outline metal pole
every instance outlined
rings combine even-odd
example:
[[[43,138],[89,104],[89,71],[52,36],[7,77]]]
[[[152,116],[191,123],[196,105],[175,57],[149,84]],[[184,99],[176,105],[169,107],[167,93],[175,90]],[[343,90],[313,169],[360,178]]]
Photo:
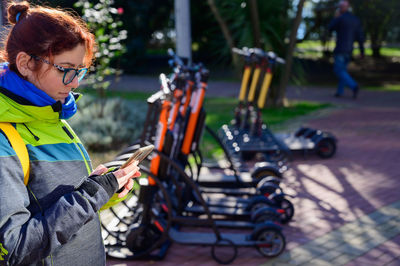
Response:
[[[176,51],[177,55],[183,58],[187,59],[189,66],[192,60],[191,47],[191,32],[190,9],[190,0],[175,0],[174,3],[175,19],[176,41]]]
[[[3,1],[0,1],[0,26],[2,30],[3,28]]]

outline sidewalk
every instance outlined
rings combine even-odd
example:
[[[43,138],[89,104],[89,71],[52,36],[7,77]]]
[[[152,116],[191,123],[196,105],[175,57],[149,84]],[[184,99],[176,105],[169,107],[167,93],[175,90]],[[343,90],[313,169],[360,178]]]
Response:
[[[286,251],[275,259],[264,258],[253,248],[238,248],[238,258],[230,265],[393,265],[400,265],[400,168],[399,164],[400,152],[400,92],[361,91],[357,100],[351,100],[349,90],[347,98],[333,98],[334,88],[300,88],[290,87],[286,96],[292,100],[308,100],[334,103],[343,107],[335,109],[324,116],[319,116],[306,122],[308,126],[331,132],[338,138],[338,151],[332,159],[323,160],[316,157],[299,158],[291,162],[289,171],[285,173],[284,180],[285,192],[296,195],[292,202],[295,206],[294,220],[283,228],[287,243]],[[173,244],[164,260],[159,262],[149,261],[124,261],[108,260],[108,265],[217,265],[213,260],[210,253],[211,247],[186,246]],[[239,83],[219,82],[210,82],[208,95],[219,96],[236,96],[240,87]],[[134,91],[139,88],[155,90],[158,82],[138,78],[135,84],[134,77],[127,82]]]

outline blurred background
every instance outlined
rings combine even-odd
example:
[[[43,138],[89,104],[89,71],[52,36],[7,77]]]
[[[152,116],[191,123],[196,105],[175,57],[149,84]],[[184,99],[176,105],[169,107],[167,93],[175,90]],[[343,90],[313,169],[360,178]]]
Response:
[[[127,36],[118,40],[119,45],[110,48],[110,65],[122,70],[127,74],[154,75],[161,71],[168,69],[167,58],[167,48],[176,48],[177,36],[175,21],[179,14],[174,5],[182,5],[190,11],[184,22],[191,31],[192,60],[196,62],[200,61],[206,64],[212,71],[212,78],[240,79],[234,71],[234,62],[231,51],[231,47],[259,47],[265,50],[272,50],[282,57],[286,55],[297,12],[301,4],[302,8],[301,20],[295,36],[296,44],[294,52],[296,73],[292,76],[292,82],[327,82],[325,76],[331,77],[330,68],[324,68],[329,62],[334,46],[334,38],[327,32],[327,25],[333,17],[338,0],[272,0],[268,1],[244,0],[215,0],[200,1],[178,0],[113,0],[93,0],[87,1],[65,0],[46,0],[47,5],[73,9],[81,15],[94,16],[93,12],[102,11],[100,18],[107,21],[92,21],[92,28],[101,43],[106,40],[100,40],[113,28]],[[376,68],[367,77],[369,82],[382,83],[373,77],[384,68],[390,72],[395,72],[399,57],[400,29],[400,2],[395,0],[351,0],[353,12],[361,19],[367,40],[367,59],[372,59],[365,67],[372,65]],[[2,1],[3,5],[2,25],[6,25],[4,6],[6,1]],[[43,1],[30,1],[34,3],[43,3]]]
[[[271,89],[268,95],[267,107],[289,107],[284,98],[287,86],[335,87],[336,79],[332,70],[333,59],[332,55],[335,44],[335,36],[329,34],[327,27],[337,7],[338,0],[271,0],[267,1],[247,0],[209,0],[205,1],[171,0],[49,0],[44,2],[49,6],[67,8],[82,16],[96,36],[99,48],[90,77],[84,85],[93,91],[88,93],[94,97],[83,100],[86,111],[91,114],[86,117],[87,121],[82,123],[83,116],[78,115],[80,127],[86,124],[91,128],[103,127],[106,123],[110,124],[101,136],[89,129],[84,128],[82,137],[92,151],[119,147],[137,137],[142,122],[143,111],[146,107],[145,100],[148,94],[126,94],[127,90],[120,87],[122,83],[113,82],[131,76],[152,79],[157,84],[157,77],[161,72],[169,73],[167,48],[172,48],[189,62],[202,62],[210,71],[210,81],[240,82],[243,62],[231,52],[233,47],[258,47],[268,51],[273,51],[286,60],[287,64],[276,70]],[[349,66],[349,72],[361,85],[362,89],[381,90],[400,90],[400,0],[351,0],[352,12],[360,18],[366,39],[366,56],[361,62],[357,56],[359,52],[355,44],[354,59]],[[120,91],[125,91],[122,98],[136,100],[134,105],[130,113],[122,112],[121,101],[110,98],[117,96],[121,97]],[[7,30],[8,26],[5,12],[6,1],[1,1],[2,14],[1,21],[3,31]],[[122,121],[121,116],[131,120],[132,126],[126,129],[126,137],[122,136],[121,127],[126,128],[128,123]],[[102,121],[95,122],[93,116],[106,119]],[[97,105],[89,111],[88,105]],[[43,3],[43,1],[29,1],[33,3]],[[131,137],[133,128],[137,134]],[[117,119],[124,124],[116,124]],[[107,118],[107,114],[115,114]]]

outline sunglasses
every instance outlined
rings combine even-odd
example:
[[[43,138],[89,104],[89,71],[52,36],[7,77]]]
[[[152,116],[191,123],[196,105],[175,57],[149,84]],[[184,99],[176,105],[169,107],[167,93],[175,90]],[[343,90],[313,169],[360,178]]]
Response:
[[[58,69],[59,71],[64,73],[63,78],[63,85],[67,85],[73,81],[75,77],[78,77],[78,82],[80,82],[88,71],[88,68],[78,68],[80,69],[72,68],[66,68],[50,62],[49,61],[38,56],[32,55],[30,56],[37,61],[41,61]]]

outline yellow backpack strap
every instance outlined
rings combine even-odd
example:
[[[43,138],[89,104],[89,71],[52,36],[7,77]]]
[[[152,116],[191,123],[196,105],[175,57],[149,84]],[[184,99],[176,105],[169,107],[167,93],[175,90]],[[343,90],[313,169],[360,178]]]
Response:
[[[22,167],[24,175],[24,184],[27,185],[29,180],[29,167],[30,167],[28,151],[22,138],[15,128],[9,123],[4,122],[0,122],[0,129],[4,132],[8,139],[12,147],[16,153],[20,160]]]

